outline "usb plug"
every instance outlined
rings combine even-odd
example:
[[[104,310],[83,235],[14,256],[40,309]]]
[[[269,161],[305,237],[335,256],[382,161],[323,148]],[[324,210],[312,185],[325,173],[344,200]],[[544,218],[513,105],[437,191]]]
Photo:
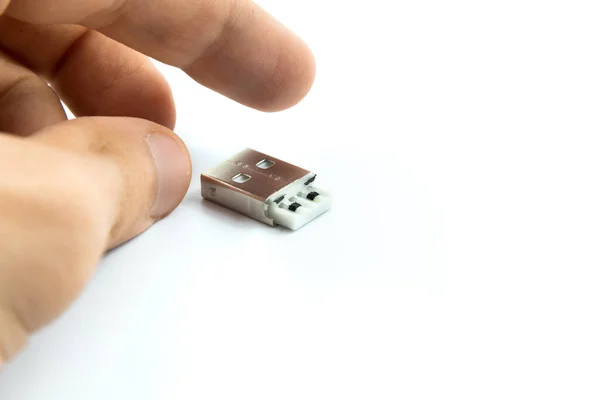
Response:
[[[201,175],[202,197],[206,199],[246,215],[271,226],[282,225],[294,231],[331,209],[332,199],[330,194],[314,185],[317,174],[252,149],[246,149]]]

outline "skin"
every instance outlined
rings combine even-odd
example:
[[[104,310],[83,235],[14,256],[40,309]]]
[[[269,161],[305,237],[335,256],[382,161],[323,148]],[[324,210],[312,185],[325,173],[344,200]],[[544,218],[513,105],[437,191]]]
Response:
[[[169,86],[147,57],[181,68],[197,82],[257,111],[273,112],[289,108],[305,97],[314,80],[315,68],[312,53],[300,39],[249,0],[0,0],[0,172],[0,270],[0,366],[10,360],[26,345],[27,337],[63,313],[81,292],[104,253],[144,231],[180,204],[191,180],[191,163],[184,143],[172,132],[175,122],[175,107]],[[68,122],[60,100],[78,117]]]

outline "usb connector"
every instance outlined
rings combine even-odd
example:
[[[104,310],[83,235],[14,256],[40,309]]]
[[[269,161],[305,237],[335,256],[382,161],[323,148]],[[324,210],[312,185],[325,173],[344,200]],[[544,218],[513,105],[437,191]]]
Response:
[[[214,202],[246,215],[271,226],[281,225],[293,230],[298,229],[330,209],[332,205],[331,195],[314,185],[317,174],[252,149],[246,149],[201,175],[202,195],[204,199]]]

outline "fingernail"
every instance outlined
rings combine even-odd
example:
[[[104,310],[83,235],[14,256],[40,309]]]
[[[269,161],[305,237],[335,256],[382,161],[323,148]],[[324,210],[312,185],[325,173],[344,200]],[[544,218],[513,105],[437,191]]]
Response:
[[[151,218],[162,218],[173,210],[182,200],[186,193],[189,186],[191,175],[191,167],[189,155],[184,145],[179,142],[176,138],[166,134],[153,133],[147,137],[147,141],[154,163],[156,169],[157,183],[157,191],[154,204],[150,212]]]

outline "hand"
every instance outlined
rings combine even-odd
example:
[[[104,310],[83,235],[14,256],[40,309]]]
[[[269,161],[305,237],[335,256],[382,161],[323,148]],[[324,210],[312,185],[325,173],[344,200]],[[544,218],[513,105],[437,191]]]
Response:
[[[175,123],[175,110],[169,86],[146,56],[183,69],[196,81],[243,104],[264,111],[277,111],[294,105],[308,92],[314,77],[314,59],[304,43],[249,0],[0,0],[0,132],[0,170],[0,364],[7,361],[23,347],[28,336],[61,314],[81,291],[105,251],[134,237],[173,210],[181,202],[191,180],[191,165],[184,143],[171,131]],[[67,122],[60,98],[78,118]]]

